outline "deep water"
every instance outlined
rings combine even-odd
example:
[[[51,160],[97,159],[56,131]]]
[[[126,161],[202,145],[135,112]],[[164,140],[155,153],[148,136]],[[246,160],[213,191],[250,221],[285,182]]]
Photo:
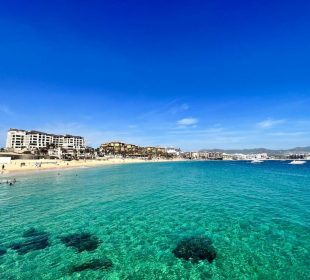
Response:
[[[286,161],[265,162],[261,164],[251,164],[247,162],[181,162],[136,164],[63,171],[55,171],[18,176],[16,185],[0,184],[0,279],[130,279],[134,280],[147,279],[310,279],[310,162],[304,165],[289,165]]]

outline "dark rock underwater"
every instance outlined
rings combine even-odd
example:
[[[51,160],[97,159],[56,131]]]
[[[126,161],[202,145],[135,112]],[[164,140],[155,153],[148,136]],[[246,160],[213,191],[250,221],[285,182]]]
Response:
[[[10,248],[16,251],[17,251],[17,253],[21,255],[26,254],[32,251],[44,249],[50,245],[49,242],[48,234],[45,232],[41,232],[33,228],[31,228],[23,233],[23,238],[26,240],[14,243],[10,246]]]
[[[97,270],[101,269],[102,270],[106,270],[114,266],[111,260],[107,258],[102,258],[104,259],[95,259],[88,261],[84,262],[83,264],[77,265],[72,266],[70,270],[72,273],[77,272],[81,272],[85,270]]]
[[[216,253],[215,249],[212,244],[212,242],[209,238],[203,237],[190,237],[182,240],[178,243],[176,247],[172,252],[176,257],[181,259],[188,260],[189,260],[195,263],[201,260],[203,260],[207,259],[209,263],[213,263],[212,262],[216,257]]]
[[[61,236],[60,239],[62,243],[64,243],[67,247],[71,247],[77,250],[77,252],[90,251],[94,251],[100,245],[101,241],[96,236],[89,233],[76,233],[74,234],[70,234],[65,236]]]

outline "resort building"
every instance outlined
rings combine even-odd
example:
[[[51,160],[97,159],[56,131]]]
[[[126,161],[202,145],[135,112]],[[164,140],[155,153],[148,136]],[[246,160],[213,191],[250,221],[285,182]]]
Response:
[[[181,149],[179,148],[169,147],[165,149],[166,153],[170,154],[168,155],[177,156],[175,157],[180,156],[181,152]]]
[[[13,151],[18,150],[25,148],[25,144],[26,132],[25,130],[14,129],[10,129],[7,134],[6,147],[8,149],[12,149]]]
[[[156,154],[157,150],[156,151],[156,147],[148,146],[149,147],[145,147],[144,150],[147,154]]]
[[[140,148],[136,145],[123,143],[124,142],[115,141],[113,142],[105,143],[101,145],[99,149],[102,154],[109,155],[132,155],[138,153],[138,152]]]
[[[111,142],[102,144],[99,149],[99,150],[102,155],[112,155],[116,156],[117,155],[129,157],[133,157],[158,158],[163,157],[167,158],[168,157],[170,158],[176,155],[172,152],[168,153],[166,148],[160,147],[155,147],[151,146],[145,147],[140,147],[136,145],[123,143],[124,142],[114,141],[116,142]],[[179,154],[180,150],[178,148],[177,150],[177,154]]]
[[[7,133],[6,149],[14,151],[31,150],[54,147],[52,148],[77,149],[81,149],[85,147],[85,142],[84,138],[80,136],[66,135],[61,135],[51,134],[43,132],[37,131],[29,131],[17,129],[10,129]]]
[[[46,133],[41,132],[37,131],[28,131],[30,132],[26,132],[26,135],[24,139],[24,146],[27,150],[31,150],[49,147],[53,142],[53,136]]]

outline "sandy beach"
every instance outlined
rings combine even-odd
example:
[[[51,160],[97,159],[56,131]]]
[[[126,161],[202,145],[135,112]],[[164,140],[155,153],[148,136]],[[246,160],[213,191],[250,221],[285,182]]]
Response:
[[[182,159],[175,159],[171,160],[157,159],[150,160],[125,158],[110,158],[108,159],[99,159],[77,160],[68,161],[60,160],[43,159],[37,160],[12,160],[9,164],[5,164],[5,169],[1,171],[1,175],[9,175],[23,173],[28,173],[40,171],[56,170],[73,169],[75,168],[92,167],[108,165],[127,164],[138,163],[165,162],[178,161],[182,161]]]

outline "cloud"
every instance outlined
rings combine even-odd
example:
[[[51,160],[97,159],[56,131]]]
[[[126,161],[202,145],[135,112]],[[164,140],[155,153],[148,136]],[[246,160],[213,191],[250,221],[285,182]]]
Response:
[[[272,136],[283,137],[285,136],[286,137],[294,137],[301,136],[309,134],[303,131],[297,131],[295,132],[279,132],[271,133],[268,135]]]
[[[155,104],[152,109],[144,113],[137,118],[141,119],[146,119],[154,117],[163,116],[168,114],[166,113],[171,113],[171,108],[176,104],[177,100],[173,100],[167,103],[163,103]]]
[[[190,108],[188,104],[184,103],[183,104],[174,106],[170,109],[170,111],[172,114],[176,114],[189,110],[189,108]]]
[[[186,127],[187,126],[194,126],[198,123],[198,119],[196,118],[184,118],[182,119],[177,121],[177,125]]]
[[[180,106],[180,110],[185,111],[189,109],[189,105],[185,103]]]
[[[258,127],[265,129],[268,129],[278,125],[281,124],[285,123],[285,120],[281,119],[278,120],[268,119],[261,122],[257,123]]]
[[[169,102],[160,102],[152,105],[151,109],[147,111],[141,115],[138,116],[138,119],[149,120],[153,121],[154,118],[158,119],[161,118],[167,118],[172,115],[175,115],[180,114],[189,110],[190,106],[186,103],[181,103],[176,99]]]
[[[133,124],[129,125],[128,126],[129,129],[134,129],[138,127],[137,125]]]

